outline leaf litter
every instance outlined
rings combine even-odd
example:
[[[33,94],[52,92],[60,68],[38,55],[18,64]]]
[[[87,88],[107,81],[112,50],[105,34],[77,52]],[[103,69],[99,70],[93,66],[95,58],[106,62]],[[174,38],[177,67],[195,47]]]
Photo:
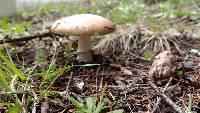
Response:
[[[187,18],[179,21],[178,17],[171,22],[169,27],[163,31],[153,32],[152,28],[144,22],[138,22],[139,24],[135,25],[135,23],[128,23],[123,26],[121,31],[119,31],[114,34],[109,35],[106,37],[111,37],[110,39],[106,38],[97,45],[94,49],[94,55],[95,59],[94,63],[99,65],[93,65],[87,66],[75,60],[75,58],[67,59],[63,54],[65,51],[66,47],[70,42],[67,37],[63,39],[65,43],[56,41],[51,38],[37,39],[18,43],[11,46],[10,54],[17,67],[20,69],[33,69],[35,64],[34,73],[30,78],[31,79],[25,92],[29,92],[30,97],[33,90],[39,98],[39,106],[35,106],[37,110],[48,102],[48,111],[53,112],[73,112],[75,108],[72,106],[66,98],[67,95],[71,95],[75,97],[79,100],[83,100],[89,96],[94,96],[99,97],[101,88],[106,87],[107,102],[110,108],[105,110],[110,112],[110,109],[124,109],[125,112],[149,112],[153,111],[159,113],[175,112],[171,107],[163,101],[158,101],[157,95],[144,79],[145,77],[142,73],[148,74],[151,69],[152,63],[154,59],[154,56],[163,51],[168,50],[176,53],[179,58],[186,59],[182,61],[191,61],[192,65],[188,62],[182,62],[185,66],[179,70],[177,68],[175,73],[169,73],[176,77],[174,77],[165,91],[165,94],[170,98],[178,105],[186,110],[189,103],[189,93],[193,101],[192,106],[192,110],[198,112],[200,111],[200,100],[199,96],[200,92],[199,88],[200,84],[200,60],[199,56],[190,52],[193,49],[200,51],[198,29],[200,24],[195,20],[191,20]],[[42,88],[40,85],[42,82],[42,78],[40,74],[45,72],[44,70],[49,70],[49,74],[64,68],[64,66],[73,66],[69,71],[65,71],[62,73],[55,74],[55,78],[44,81]],[[188,28],[178,29],[172,27],[179,23],[183,23],[192,26],[192,29]],[[41,29],[40,15],[35,17],[34,18],[34,27]],[[24,91],[19,89],[25,85],[22,83],[16,85],[17,91]],[[31,112],[32,101],[31,99],[29,104],[27,101],[27,109]],[[50,65],[55,54],[55,64],[50,69],[49,66]],[[149,53],[153,53],[148,57],[144,57],[144,52]],[[1,96],[0,98],[6,101],[12,99]],[[56,44],[56,50],[54,51],[54,44]],[[42,27],[43,31],[47,27]],[[39,64],[37,59],[41,59]],[[40,55],[41,51],[45,53],[41,54]],[[162,89],[164,85],[159,88]],[[18,96],[23,95],[19,93]],[[60,94],[66,94],[64,96]],[[46,109],[46,107],[41,109]]]

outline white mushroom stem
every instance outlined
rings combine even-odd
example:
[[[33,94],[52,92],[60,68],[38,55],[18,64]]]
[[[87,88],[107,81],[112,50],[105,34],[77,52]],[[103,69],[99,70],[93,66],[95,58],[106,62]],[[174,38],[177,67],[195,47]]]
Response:
[[[78,52],[77,58],[78,60],[86,62],[89,62],[93,60],[92,56],[91,47],[91,37],[89,36],[81,36],[83,37],[79,37],[78,43],[78,47],[77,54]]]

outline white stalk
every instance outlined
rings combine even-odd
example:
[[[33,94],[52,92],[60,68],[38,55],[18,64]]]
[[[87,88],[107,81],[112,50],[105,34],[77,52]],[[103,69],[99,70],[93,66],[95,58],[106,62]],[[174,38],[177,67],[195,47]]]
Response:
[[[93,60],[92,55],[91,48],[92,50],[91,45],[91,37],[89,36],[81,36],[83,37],[79,37],[78,44],[78,48],[77,52],[78,54],[77,59],[81,61],[87,62],[91,62]]]

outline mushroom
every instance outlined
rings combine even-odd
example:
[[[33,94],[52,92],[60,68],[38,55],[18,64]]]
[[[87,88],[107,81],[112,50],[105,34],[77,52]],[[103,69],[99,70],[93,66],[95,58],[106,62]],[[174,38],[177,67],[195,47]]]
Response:
[[[116,29],[116,27],[113,22],[103,17],[97,15],[91,14],[77,14],[75,15],[64,17],[55,21],[52,25],[50,29],[51,29],[51,31],[57,34],[64,35],[68,35],[77,36],[75,37],[71,37],[77,39],[76,37],[78,36],[78,41],[77,58],[78,60],[86,62],[90,62],[93,60],[92,55],[91,48],[92,50],[91,43],[91,36],[99,36],[108,34],[114,32]]]

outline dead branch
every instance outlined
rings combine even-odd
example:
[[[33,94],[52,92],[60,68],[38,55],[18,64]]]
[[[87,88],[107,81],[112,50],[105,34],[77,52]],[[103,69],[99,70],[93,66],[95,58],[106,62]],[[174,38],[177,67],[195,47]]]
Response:
[[[6,37],[2,40],[0,40],[0,44],[9,43],[14,43],[22,41],[26,41],[38,38],[51,37],[52,37],[53,34],[50,32],[44,32],[42,33],[38,33],[33,35],[27,36],[18,37],[14,38]]]
[[[152,81],[149,77],[149,75],[145,73],[144,72],[134,68],[133,69],[139,72],[143,75],[144,75],[144,78],[152,89],[154,89],[154,90],[156,93],[158,95],[164,99],[166,103],[167,103],[178,113],[185,113],[182,109],[182,108],[177,105],[166,95],[161,91],[160,90]]]
[[[161,91],[160,90],[151,80],[148,80],[148,85],[149,83],[150,87],[154,89],[157,95],[161,96],[165,101],[167,103],[178,113],[184,113],[182,109],[177,105],[166,95]]]

